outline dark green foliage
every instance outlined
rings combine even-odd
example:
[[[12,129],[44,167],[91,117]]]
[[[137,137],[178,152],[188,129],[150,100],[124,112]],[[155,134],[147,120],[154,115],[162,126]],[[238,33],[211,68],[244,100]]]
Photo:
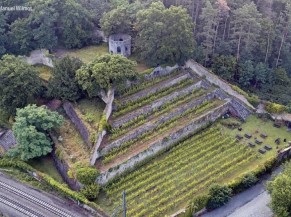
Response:
[[[242,183],[242,188],[245,189],[249,188],[257,183],[258,179],[255,175],[256,174],[250,173],[248,174],[247,174],[243,177],[242,181],[241,185]]]
[[[95,183],[96,179],[99,174],[99,172],[96,168],[92,167],[83,167],[85,168],[81,168],[77,169],[76,176],[77,180],[83,184],[85,185],[89,185]]]
[[[63,117],[58,114],[58,113],[50,111],[44,107],[38,107],[35,105],[29,105],[22,109],[18,109],[16,115],[15,122],[13,126],[13,132],[17,142],[17,146],[9,151],[9,155],[13,157],[19,157],[23,160],[29,160],[29,159],[46,155],[52,151],[52,144],[48,136],[48,132],[55,127],[60,127],[63,121]]]
[[[124,81],[127,79],[132,78],[137,74],[134,68],[136,64],[134,61],[132,61],[121,55],[112,55],[108,54],[97,58],[90,63],[83,66],[78,70],[76,75],[78,82],[84,91],[88,93],[89,97],[97,96],[100,89],[108,89],[114,85],[117,81],[119,83]]]
[[[48,92],[49,90],[48,95],[52,97],[62,99],[64,100],[75,101],[81,97],[81,90],[76,80],[76,72],[82,65],[82,63],[79,59],[70,57],[66,57],[57,61],[54,66],[52,73],[52,76],[49,81]]]
[[[14,114],[16,112],[16,108],[21,108],[25,106],[28,102],[31,97],[38,95],[41,89],[41,82],[35,69],[27,64],[22,60],[14,56],[9,55],[5,55],[0,62],[0,107],[10,114]]]
[[[291,216],[291,165],[289,161],[285,166],[283,173],[279,174],[275,179],[268,184],[268,189],[271,195],[271,207],[277,217],[287,217]]]
[[[80,192],[81,192],[81,194],[85,196],[87,199],[92,201],[93,200],[97,199],[100,189],[100,186],[96,183],[92,183],[94,184],[87,185],[82,188]]]
[[[188,59],[193,56],[194,49],[193,26],[191,19],[185,10],[179,7],[170,7],[169,9],[165,8],[163,4],[159,2],[155,3],[152,3],[148,9],[140,10],[137,14],[137,21],[136,26],[137,34],[135,46],[136,51],[139,56],[139,58],[145,60],[149,65],[156,66],[157,64],[172,63],[177,63],[183,64]]]
[[[122,33],[129,34],[131,30],[131,24],[130,15],[128,12],[128,7],[122,6],[121,6],[104,14],[101,20],[100,21],[102,30],[103,30],[105,35],[108,36],[110,36],[112,34]]]
[[[232,191],[229,187],[225,186],[222,186],[218,184],[214,184],[210,187],[209,194],[209,198],[206,205],[206,208],[209,210],[215,209],[220,207],[226,204],[231,198]]]

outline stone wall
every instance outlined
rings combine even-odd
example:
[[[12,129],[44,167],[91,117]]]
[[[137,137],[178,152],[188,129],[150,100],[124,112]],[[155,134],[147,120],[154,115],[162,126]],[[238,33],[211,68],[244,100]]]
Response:
[[[289,158],[290,158],[291,154],[291,147],[289,147],[285,149],[280,151],[277,156],[278,163],[279,162],[281,162]]]
[[[192,60],[188,60],[190,61],[187,61],[185,66],[192,69],[192,70],[200,76],[203,77],[203,76],[211,83],[218,86],[227,93],[232,96],[236,98],[245,104],[252,109],[254,109],[254,108],[248,101],[244,96],[233,90],[229,84],[225,81],[224,81],[214,74],[210,72],[205,68],[196,62]]]
[[[150,94],[152,94],[162,89],[176,85],[180,82],[186,79],[191,79],[191,77],[189,73],[183,73],[163,82],[158,86],[152,86],[150,89],[148,88],[144,90],[138,92],[129,96],[120,99],[120,103],[123,104],[125,104],[130,101],[134,101],[144,97]]]
[[[91,149],[92,145],[89,137],[89,132],[87,128],[77,114],[72,105],[70,102],[64,102],[63,105],[63,107],[67,115],[72,122],[75,126],[79,132],[81,136],[86,143]]]
[[[93,166],[98,158],[100,157],[99,148],[103,140],[103,139],[107,132],[105,131],[107,130],[102,130],[102,132],[98,132],[97,139],[93,149],[93,153],[92,153],[90,161],[90,165]],[[111,90],[110,88],[107,94],[106,101],[106,106],[103,112],[106,116],[106,117],[107,122],[112,112],[113,103],[114,99],[114,94],[115,92],[113,88]]]
[[[143,77],[148,80],[153,79],[157,77],[168,75],[175,71],[175,70],[179,68],[180,67],[176,64],[177,65],[171,66],[173,67],[169,66],[164,67],[160,66],[156,67],[150,74],[147,74]]]
[[[151,112],[155,109],[160,107],[161,106],[165,103],[170,101],[180,96],[190,93],[195,89],[197,89],[201,87],[201,81],[198,82],[183,89],[161,98],[154,101],[154,102],[149,105],[143,107],[127,114],[127,115],[121,117],[116,119],[112,124],[112,127],[118,127],[132,119],[133,119],[142,114],[145,114]]]
[[[72,179],[68,176],[69,166],[66,162],[58,158],[57,154],[56,153],[56,149],[55,147],[58,143],[57,138],[51,133],[50,132],[50,136],[54,143],[54,145],[52,153],[51,153],[56,167],[58,171],[62,177],[63,179],[68,185],[71,189],[76,190],[80,190],[81,187],[79,183],[74,179]]]
[[[102,156],[106,154],[114,148],[116,148],[120,146],[124,143],[132,139],[137,137],[143,133],[145,133],[145,132],[153,129],[176,116],[180,116],[179,115],[184,113],[186,110],[197,107],[198,106],[207,101],[209,101],[215,97],[215,91],[212,92],[207,94],[197,99],[195,99],[180,107],[180,108],[169,114],[165,114],[159,117],[159,119],[154,123],[147,123],[141,126],[135,130],[130,132],[129,133],[114,141],[109,144],[103,149],[102,148],[101,154]]]
[[[44,49],[39,49],[41,50],[35,50],[31,52],[29,57],[24,57],[25,60],[28,64],[33,65],[42,64],[40,65],[45,65],[52,68],[53,66],[53,62],[51,58],[47,56],[48,51]]]
[[[126,34],[113,34],[115,35],[111,35],[108,40],[109,42],[109,52],[113,54],[121,54],[126,57],[130,56],[131,54],[131,36]]]
[[[156,143],[146,150],[142,152],[131,158],[125,162],[113,168],[102,174],[97,178],[97,182],[102,185],[106,183],[115,176],[120,174],[127,170],[132,168],[138,163],[166,148],[177,142],[182,138],[196,131],[205,126],[210,122],[213,122],[228,111],[230,100],[224,104],[214,109],[195,119],[189,124],[175,133],[173,133],[170,137]]]

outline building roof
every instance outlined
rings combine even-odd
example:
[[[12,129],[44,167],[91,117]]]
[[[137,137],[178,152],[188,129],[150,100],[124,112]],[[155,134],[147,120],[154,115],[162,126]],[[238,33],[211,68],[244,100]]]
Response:
[[[7,151],[16,145],[16,140],[13,134],[12,130],[7,130],[5,131],[1,131],[0,134],[0,148],[5,152]]]

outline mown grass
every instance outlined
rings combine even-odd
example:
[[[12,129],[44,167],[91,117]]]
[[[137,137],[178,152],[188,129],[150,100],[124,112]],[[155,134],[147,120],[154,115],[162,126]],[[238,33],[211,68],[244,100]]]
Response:
[[[221,127],[222,131],[226,134],[234,138],[238,134],[243,136],[247,133],[252,135],[252,139],[248,139],[244,137],[241,141],[241,143],[247,146],[249,142],[257,145],[252,149],[259,154],[258,150],[261,148],[263,149],[266,144],[274,148],[270,151],[268,151],[264,154],[260,154],[263,159],[268,159],[275,156],[278,150],[285,149],[288,145],[288,141],[291,141],[291,133],[287,131],[287,127],[283,126],[281,128],[277,128],[273,126],[274,122],[271,120],[265,119],[261,119],[252,114],[246,121],[241,124],[242,131],[238,131],[238,129],[230,129],[226,127]],[[260,146],[254,142],[256,138],[263,142]],[[268,137],[265,139],[261,138],[260,134],[265,133]],[[280,137],[281,142],[278,146],[275,141],[275,140]],[[286,139],[287,143],[284,143],[284,139]]]

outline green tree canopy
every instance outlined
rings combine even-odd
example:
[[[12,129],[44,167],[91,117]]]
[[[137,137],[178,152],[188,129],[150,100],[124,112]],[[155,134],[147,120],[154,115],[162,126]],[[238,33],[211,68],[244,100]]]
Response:
[[[97,96],[100,89],[107,89],[111,87],[117,82],[121,82],[126,80],[126,79],[134,77],[136,74],[135,68],[136,64],[134,61],[132,61],[121,55],[112,55],[108,54],[97,58],[89,64],[84,65],[78,70],[76,75],[78,82],[84,91],[86,91],[90,97]]]
[[[131,30],[131,24],[130,15],[128,12],[128,7],[124,6],[121,6],[117,8],[106,13],[104,13],[102,18],[100,21],[101,27],[104,32],[104,33],[106,36],[110,36],[112,34],[122,33],[129,34]]]
[[[44,107],[38,107],[35,105],[29,105],[22,109],[18,109],[13,127],[13,132],[17,142],[17,146],[8,152],[9,155],[15,157],[19,157],[23,160],[28,160],[32,158],[43,156],[51,152],[52,150],[52,144],[48,136],[48,132],[53,128],[60,127],[63,122],[63,117],[56,112],[52,112]]]
[[[38,76],[38,74],[33,67],[28,65],[21,59],[14,56],[9,55],[5,55],[0,62],[0,107],[4,109],[11,114],[15,113],[16,108],[20,108],[25,106],[28,102],[31,97],[35,96],[39,93],[41,86],[41,82]]]
[[[289,161],[285,166],[283,173],[279,174],[274,180],[274,181],[270,182],[268,186],[268,189],[271,195],[271,207],[277,217],[287,217],[291,216],[291,165]]]
[[[137,14],[137,22],[135,27],[137,32],[135,47],[140,59],[145,60],[150,65],[154,65],[166,63],[184,63],[187,59],[191,57],[194,51],[194,47],[193,24],[189,15],[188,15],[186,10],[181,7],[172,6],[168,9],[160,2],[154,2],[148,9],[140,10]]]
[[[212,209],[218,208],[226,204],[231,198],[232,191],[229,187],[225,186],[222,186],[218,184],[214,184],[210,187],[209,194],[209,199],[207,203],[206,208],[211,210]]]
[[[52,76],[49,81],[48,94],[50,96],[61,99],[66,100],[75,101],[80,98],[81,94],[81,90],[77,82],[76,77],[76,71],[82,66],[82,62],[78,59],[67,56],[62,59],[55,62],[52,74]]]

